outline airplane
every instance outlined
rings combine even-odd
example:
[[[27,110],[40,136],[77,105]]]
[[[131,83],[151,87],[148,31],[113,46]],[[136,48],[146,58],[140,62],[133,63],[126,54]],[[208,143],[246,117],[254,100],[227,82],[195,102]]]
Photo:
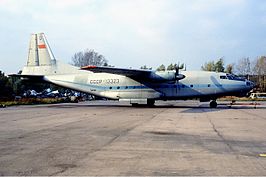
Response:
[[[79,68],[56,60],[45,36],[44,33],[37,33],[31,35],[27,64],[24,67],[21,74],[14,74],[10,76],[20,77],[23,79],[37,81],[43,81],[67,88],[114,100],[125,101],[129,101],[134,106],[141,104],[145,104],[149,106],[153,106],[156,100],[177,100],[198,99],[202,102],[206,102],[210,101],[210,108],[217,108],[217,98],[225,96],[245,96],[254,86],[254,82],[236,77],[235,75],[217,72],[197,71],[181,71],[178,65],[174,71],[158,71],[138,69],[128,69],[111,67],[95,66],[86,66]]]

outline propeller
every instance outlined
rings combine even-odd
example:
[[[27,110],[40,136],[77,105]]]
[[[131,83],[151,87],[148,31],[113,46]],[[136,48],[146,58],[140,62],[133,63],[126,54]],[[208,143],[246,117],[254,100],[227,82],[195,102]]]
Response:
[[[177,81],[185,78],[185,75],[178,73],[180,72],[178,71],[184,67],[181,68],[179,62],[178,63],[175,68],[176,73],[175,71],[175,77]]]
[[[180,75],[179,74],[180,65],[179,62],[178,63],[175,67],[176,72],[176,76]]]

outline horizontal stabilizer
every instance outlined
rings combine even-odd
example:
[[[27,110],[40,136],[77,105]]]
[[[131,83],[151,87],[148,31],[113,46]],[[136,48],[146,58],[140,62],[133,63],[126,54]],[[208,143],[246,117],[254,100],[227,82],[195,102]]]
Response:
[[[16,74],[11,74],[7,76],[20,78],[22,79],[25,80],[34,80],[43,81],[44,80],[44,76],[42,75],[30,75]]]

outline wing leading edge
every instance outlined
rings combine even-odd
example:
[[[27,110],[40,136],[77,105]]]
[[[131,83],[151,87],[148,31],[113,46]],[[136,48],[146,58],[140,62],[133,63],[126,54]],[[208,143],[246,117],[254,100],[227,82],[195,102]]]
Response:
[[[85,70],[91,71],[95,73],[105,73],[116,74],[126,76],[134,79],[139,78],[146,79],[150,78],[150,74],[151,75],[153,71],[149,70],[132,69],[116,68],[110,67],[92,66],[85,66],[80,69]]]

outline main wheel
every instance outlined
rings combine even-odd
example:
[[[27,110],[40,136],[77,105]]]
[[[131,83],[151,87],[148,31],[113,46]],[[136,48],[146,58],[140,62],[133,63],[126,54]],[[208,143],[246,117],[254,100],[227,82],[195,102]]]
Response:
[[[155,100],[151,99],[148,99],[147,101],[147,105],[151,107],[153,107],[155,103]]]
[[[132,107],[137,107],[138,105],[138,103],[131,103]]]
[[[212,100],[210,103],[210,108],[216,108],[217,107],[217,103],[216,100]]]

